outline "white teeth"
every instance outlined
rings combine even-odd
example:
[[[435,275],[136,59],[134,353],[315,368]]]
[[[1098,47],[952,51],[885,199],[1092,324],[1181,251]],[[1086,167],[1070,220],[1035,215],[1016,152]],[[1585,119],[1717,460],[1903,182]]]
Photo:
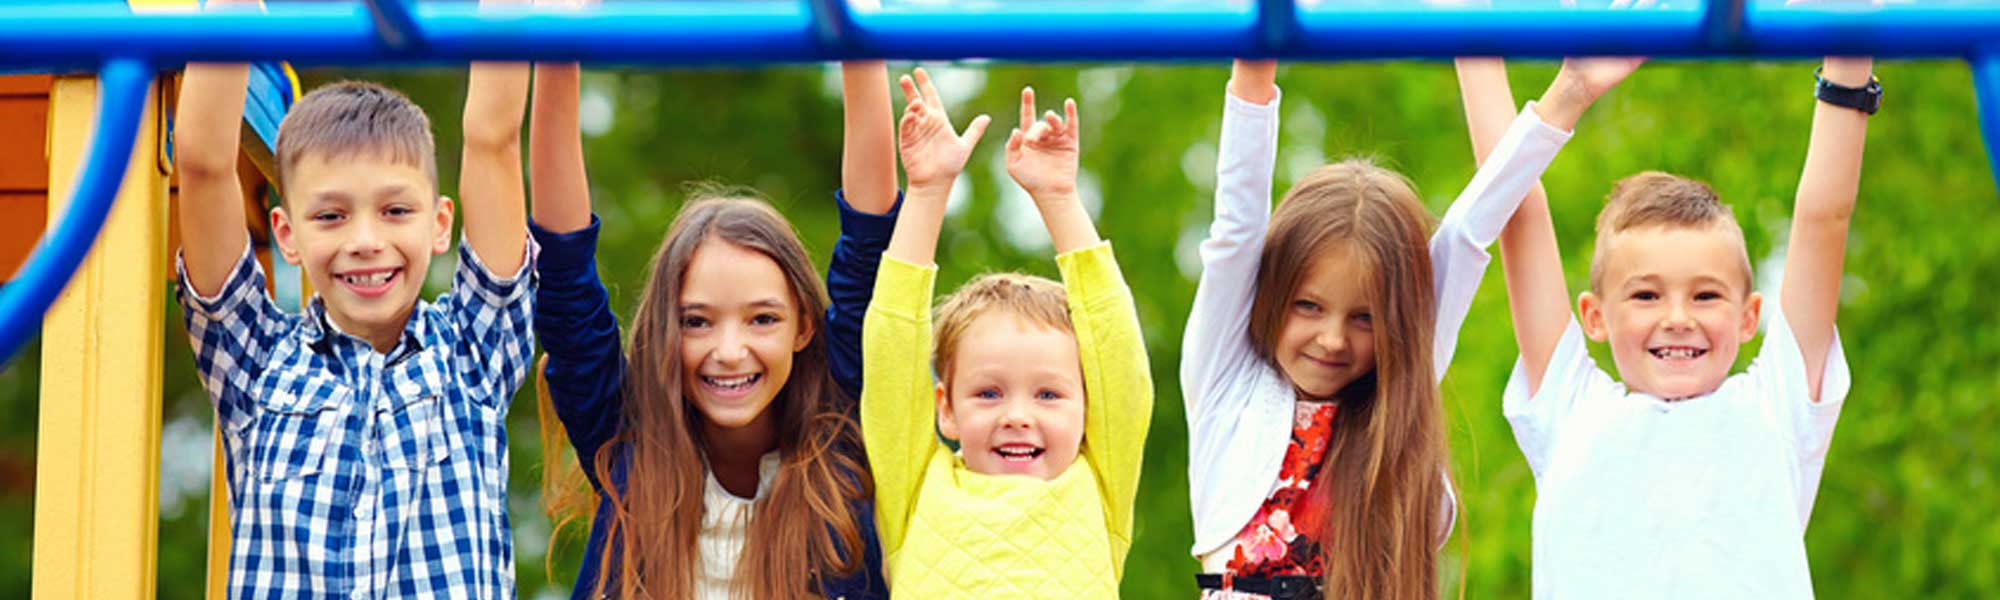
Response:
[[[731,389],[745,387],[753,383],[759,378],[760,374],[751,374],[742,376],[727,378],[704,377],[703,379],[712,385],[719,387]]]
[[[352,285],[364,287],[373,287],[383,285],[393,275],[394,271],[382,271],[363,275],[350,275],[342,277],[346,282]]]
[[[1694,348],[1680,347],[1674,347],[1670,348],[1663,348],[1652,350],[1652,353],[1659,358],[1673,360],[1684,360],[1698,357],[1706,353],[1706,350]]]
[[[996,448],[995,452],[999,454],[1004,458],[1015,459],[1029,459],[1033,458],[1040,453],[1040,449],[1024,447],[1004,447],[1002,448]]]

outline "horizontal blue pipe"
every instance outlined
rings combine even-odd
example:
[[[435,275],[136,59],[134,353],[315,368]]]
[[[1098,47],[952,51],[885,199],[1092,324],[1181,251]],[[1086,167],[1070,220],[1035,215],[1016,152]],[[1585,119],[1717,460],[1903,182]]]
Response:
[[[137,60],[113,59],[99,70],[98,111],[95,133],[71,197],[59,221],[44,235],[13,279],[0,288],[0,363],[6,362],[38,330],[45,311],[68,282],[95,241],[122,182],[143,110],[147,108],[147,87],[153,75],[148,67]]]
[[[403,0],[365,0],[376,20],[376,26],[378,37],[383,44],[394,50],[413,50],[423,44],[422,34],[409,5]]]
[[[90,66],[120,52],[142,52],[159,65],[190,60],[290,60],[302,64],[452,62],[479,59],[578,59],[591,62],[646,64],[799,62],[852,58],[1068,60],[1165,60],[1265,56],[1298,59],[1437,57],[1471,54],[1549,57],[1576,54],[1640,54],[1666,57],[1869,55],[1881,57],[1966,57],[1987,40],[2000,40],[2000,5],[1909,5],[1851,11],[1790,9],[1763,4],[1749,8],[1739,23],[1691,6],[1670,10],[1618,11],[1506,6],[1455,11],[1405,7],[1295,9],[1259,20],[1259,6],[1285,8],[1286,2],[1149,3],[1028,1],[966,6],[898,6],[864,11],[809,7],[826,0],[749,2],[694,0],[686,2],[614,2],[565,13],[521,9],[483,11],[470,3],[425,3],[415,6],[410,31],[424,40],[421,47],[398,48],[379,42],[376,17],[360,2],[272,4],[268,13],[190,13],[133,15],[117,5],[3,5],[0,14],[0,66]],[[815,11],[852,21],[823,29],[815,20]]]

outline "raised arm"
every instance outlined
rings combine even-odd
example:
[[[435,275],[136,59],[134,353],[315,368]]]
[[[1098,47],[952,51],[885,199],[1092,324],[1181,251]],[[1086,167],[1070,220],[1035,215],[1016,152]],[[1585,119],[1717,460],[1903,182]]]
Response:
[[[463,211],[463,239],[495,274],[508,278],[521,269],[527,240],[525,194],[521,161],[521,124],[525,113],[531,71],[527,63],[474,62],[471,67],[463,116],[464,145],[459,189]],[[500,4],[499,0],[482,0],[482,5]]]
[[[182,255],[188,279],[198,296],[213,296],[219,292],[248,245],[248,235],[244,225],[244,199],[237,170],[241,123],[248,82],[248,67],[242,64],[189,63],[186,68],[175,113],[175,162],[180,188],[178,216],[182,243]],[[261,7],[257,0],[210,0],[210,9]]]
[[[1502,230],[1498,240],[1517,345],[1530,374],[1530,389],[1535,389],[1551,355],[1570,318],[1567,289],[1545,189],[1537,182]],[[1507,80],[1504,60],[1497,58],[1459,58],[1455,62],[1476,163],[1483,164],[1516,114],[1513,96]]]
[[[1218,148],[1213,218],[1200,249],[1202,270],[1183,336],[1180,374],[1185,410],[1191,427],[1200,431],[1206,415],[1238,412],[1219,403],[1248,401],[1216,394],[1226,375],[1257,359],[1248,339],[1248,323],[1262,247],[1272,210],[1272,183],[1276,162],[1279,91],[1275,83],[1275,62],[1236,60],[1227,87]]]
[[[534,67],[533,103],[530,116],[529,161],[529,182],[532,200],[532,216],[537,226],[555,233],[571,233],[589,226],[592,211],[578,115],[580,79],[580,69],[578,63],[537,63]]]
[[[1499,241],[1517,342],[1528,378],[1529,393],[1536,392],[1571,317],[1568,306],[1568,291],[1546,196],[1539,184],[1501,232]],[[1585,109],[1644,63],[1641,57],[1568,59],[1533,110],[1547,125],[1572,132]],[[1491,129],[1485,123],[1493,109],[1489,103],[1504,98],[1511,105],[1511,91],[1506,89],[1504,64],[1496,60],[1490,66],[1470,65],[1471,72],[1460,71],[1469,119],[1476,120],[1472,126],[1475,150]]]
[[[1022,90],[1020,113],[1020,125],[1012,131],[1006,145],[1006,162],[1008,174],[1032,197],[1048,229],[1058,255],[1093,246],[1101,240],[1077,192],[1078,155],[1080,146],[1076,106],[1073,98],[1065,102],[1066,118],[1057,116],[1052,110],[1037,120],[1033,88],[1029,87]]]
[[[842,63],[843,102],[844,126],[843,130],[842,187],[845,199],[853,209],[872,214],[887,214],[894,205],[897,194],[895,120],[891,103],[886,65],[883,61],[856,61]]]
[[[1868,115],[1860,111],[1816,101],[1807,155],[1796,197],[1781,294],[1782,309],[1803,354],[1813,401],[1818,401],[1825,360],[1833,340],[1846,241],[1858,190]],[[1872,77],[1872,59],[1827,57],[1821,75],[1834,84],[1846,87],[1865,87]]]
[[[986,115],[975,116],[961,136],[954,130],[942,101],[926,72],[919,67],[912,76],[904,76],[898,80],[908,102],[899,127],[899,143],[904,170],[909,182],[909,190],[885,256],[915,265],[929,266],[934,264],[938,237],[951,187],[990,120]]]

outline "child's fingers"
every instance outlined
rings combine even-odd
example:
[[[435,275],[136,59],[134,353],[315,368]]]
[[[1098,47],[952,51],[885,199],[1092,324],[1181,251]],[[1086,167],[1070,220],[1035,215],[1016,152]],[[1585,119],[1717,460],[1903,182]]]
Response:
[[[991,120],[989,116],[983,114],[974,118],[968,125],[964,133],[960,138],[963,143],[968,146],[976,145],[986,129]]]
[[[925,70],[920,67],[915,70],[915,80],[924,102],[942,108],[943,104],[940,99],[931,78]]]
[[[1033,87],[1024,87],[1022,91],[1021,100],[1021,104],[1019,112],[1020,118],[1019,128],[1024,131],[1034,123],[1034,105],[1035,101]]]
[[[1065,108],[1067,127],[1073,136],[1080,131],[1080,127],[1076,103],[1072,97],[1065,100]]]
[[[1011,131],[1005,146],[1008,153],[1013,154],[1019,152],[1022,146],[1023,134],[1021,129],[1016,128]]]
[[[905,96],[906,102],[910,104],[920,104],[922,101],[920,94],[916,88],[910,75],[905,74],[899,77],[898,82]]]

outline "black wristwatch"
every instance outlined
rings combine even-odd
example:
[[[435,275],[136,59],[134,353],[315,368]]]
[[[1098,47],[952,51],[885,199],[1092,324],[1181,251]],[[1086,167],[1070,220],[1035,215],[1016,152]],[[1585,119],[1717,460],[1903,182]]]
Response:
[[[1837,84],[1824,78],[1820,69],[1815,69],[1816,82],[1815,97],[1819,100],[1837,106],[1853,109],[1869,115],[1875,114],[1879,108],[1882,94],[1882,87],[1879,81],[1871,75],[1867,83],[1860,87],[1850,87]]]

